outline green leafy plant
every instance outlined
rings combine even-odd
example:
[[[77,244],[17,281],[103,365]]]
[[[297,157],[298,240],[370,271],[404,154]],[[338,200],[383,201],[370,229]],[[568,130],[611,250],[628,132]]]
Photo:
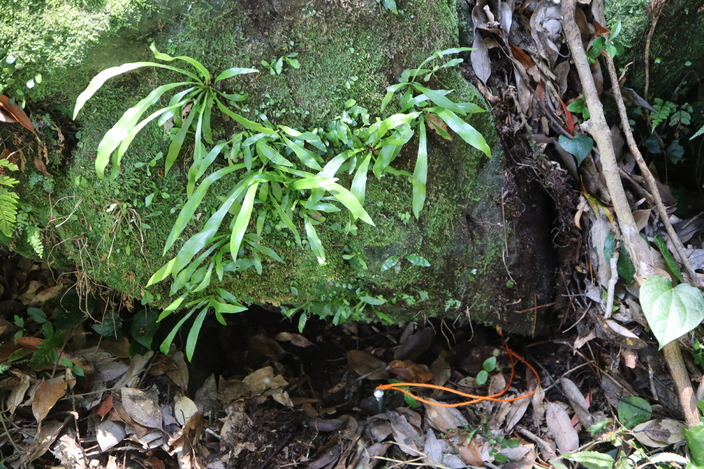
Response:
[[[18,167],[6,159],[0,159],[0,233],[9,238],[13,236],[17,219],[17,212],[19,197],[12,189],[20,181],[4,174],[5,170],[17,171]]]
[[[261,63],[264,67],[269,70],[271,75],[279,75],[283,72],[284,68],[284,64],[288,64],[290,66],[295,69],[300,69],[300,62],[296,58],[298,55],[298,53],[290,53],[290,54],[273,59],[269,62],[265,60],[262,60]]]
[[[576,158],[578,167],[581,164],[591,151],[594,145],[592,138],[584,134],[579,134],[571,138],[561,135],[560,135],[558,140],[561,147],[566,151],[572,154]]]
[[[291,232],[297,247],[310,249],[321,264],[326,262],[326,254],[316,228],[330,216],[347,209],[347,221],[339,230],[344,233],[355,231],[356,220],[375,225],[363,207],[369,171],[380,179],[386,172],[411,178],[413,214],[418,218],[425,203],[428,163],[426,126],[435,129],[443,138],[450,139],[448,127],[466,142],[490,156],[490,150],[482,135],[464,120],[468,115],[485,111],[472,103],[458,103],[448,98],[453,90],[433,90],[421,85],[417,80],[429,81],[438,70],[460,64],[461,59],[453,59],[429,68],[425,66],[444,56],[470,50],[460,47],[438,52],[424,61],[417,69],[404,71],[398,84],[389,87],[381,107],[382,113],[397,95],[399,112],[385,118],[374,118],[352,100],[348,101],[344,111],[324,128],[296,129],[283,125],[274,125],[262,114],[259,124],[234,111],[247,95],[222,91],[219,82],[259,71],[251,68],[229,68],[214,78],[200,62],[185,56],[174,57],[160,52],[152,45],[155,58],[167,62],[186,62],[189,70],[151,61],[126,64],[100,72],[77,99],[73,117],[108,79],[142,67],[158,67],[177,73],[183,80],[159,86],[126,112],[105,135],[99,145],[95,164],[98,175],[104,179],[108,165],[112,164],[111,178],[117,177],[122,158],[137,133],[153,120],[170,128],[171,143],[165,159],[164,175],[170,171],[185,145],[186,138],[192,135],[194,148],[186,185],[187,198],[165,242],[164,256],[170,251],[193,221],[195,213],[207,201],[219,200],[220,204],[195,234],[185,241],[174,256],[149,279],[148,286],[172,278],[170,295],[177,298],[159,315],[159,321],[181,308],[188,311],[162,343],[161,350],[167,351],[175,335],[185,322],[195,317],[185,345],[188,358],[192,356],[200,329],[209,311],[214,309],[216,318],[224,324],[223,314],[240,312],[246,309],[235,296],[219,288],[209,288],[213,278],[223,279],[226,274],[253,268],[261,274],[266,262],[285,262],[284,258],[266,245],[265,223],[274,219],[278,228]],[[407,143],[416,135],[418,140],[414,174],[393,169],[392,163]],[[216,141],[222,130],[210,126],[214,109],[232,119],[240,127],[231,135]],[[366,307],[378,305],[381,299],[358,292],[356,305],[349,304],[339,319],[353,317]],[[142,118],[166,93],[173,93],[167,105]],[[415,253],[405,257],[412,265],[429,265],[428,261]],[[349,174],[352,179],[349,189],[339,184],[339,174]],[[211,187],[228,187],[226,194],[213,194]],[[295,67],[294,57],[289,54],[287,63]]]
[[[494,356],[488,358],[483,362],[482,367],[483,368],[477,375],[475,379],[477,385],[481,386],[487,382],[489,377],[489,373],[490,373],[496,369],[497,358]]]
[[[653,333],[659,342],[660,348],[697,327],[704,319],[704,298],[698,289],[686,283],[680,284],[674,287],[669,279],[658,276],[653,276],[645,281],[640,289],[640,299],[644,314]]]

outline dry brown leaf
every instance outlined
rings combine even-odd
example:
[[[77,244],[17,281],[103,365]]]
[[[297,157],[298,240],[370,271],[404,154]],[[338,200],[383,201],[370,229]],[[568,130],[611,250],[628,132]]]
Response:
[[[484,462],[479,449],[476,442],[476,439],[473,439],[467,444],[459,447],[459,453],[462,458],[465,462],[471,466],[480,467],[484,467]]]
[[[83,447],[78,443],[75,436],[75,432],[64,433],[55,443],[51,448],[52,454],[58,459],[61,464],[61,467],[69,467],[72,469],[86,469],[88,465],[86,454]]]
[[[588,403],[575,383],[569,379],[563,376],[560,380],[561,386],[565,395],[568,399],[573,409],[578,417],[584,428],[588,428],[594,424],[594,419],[588,409]]]
[[[563,453],[574,451],[579,447],[579,438],[577,432],[571,424],[571,420],[568,414],[559,404],[551,402],[547,402],[546,419],[547,426],[551,433],[560,452]]]
[[[67,384],[64,375],[41,382],[35,391],[32,406],[32,412],[39,425],[59,399],[64,396],[67,388]]]
[[[466,419],[457,408],[450,408],[433,405],[425,404],[426,412],[426,416],[431,426],[432,426],[442,433],[448,433],[457,430],[459,427],[468,425],[468,421]],[[431,402],[438,402],[432,399],[427,399]]]
[[[389,375],[385,370],[387,363],[366,351],[351,350],[347,351],[347,358],[348,366],[357,374],[371,380],[383,380],[388,379]]]
[[[289,342],[294,345],[298,347],[304,348],[309,347],[314,345],[312,342],[302,335],[300,334],[285,332],[281,332],[274,336],[274,339],[285,342]]]
[[[0,94],[0,107],[1,107],[10,114],[11,114],[14,119],[27,129],[36,134],[31,121],[23,110],[16,104],[10,104],[10,98],[4,94]]]
[[[402,451],[407,454],[413,456],[421,456],[421,448],[424,446],[424,436],[418,427],[411,424],[405,416],[398,412],[393,410],[387,410],[387,415],[391,424],[392,432],[394,439]]]
[[[471,52],[470,58],[473,70],[479,79],[485,84],[491,75],[491,64],[489,56],[488,48],[485,43],[479,32],[475,29],[473,45],[472,44],[473,50]]]
[[[22,347],[27,349],[36,350],[41,343],[43,339],[36,337],[19,337],[15,339],[16,343]]]
[[[394,354],[394,360],[415,360],[424,354],[431,347],[434,335],[433,329],[428,328],[420,330],[409,336],[407,340],[403,341]]]
[[[503,430],[507,434],[511,432],[514,427],[518,424],[525,414],[528,407],[532,400],[526,398],[515,401],[511,403],[511,408],[506,418],[506,423]]]
[[[25,395],[30,386],[30,376],[22,372],[12,370],[12,373],[19,378],[19,383],[13,388],[9,397],[6,402],[6,405],[11,417],[14,413],[16,408],[20,406],[24,400]]]
[[[427,366],[423,364],[416,364],[409,360],[394,360],[387,366],[386,370],[392,373],[398,377],[398,379],[404,382],[411,382],[422,383],[430,381],[433,377]]]
[[[113,399],[111,394],[107,394],[97,407],[94,408],[94,412],[102,418],[103,418],[112,410],[113,406]]]
[[[105,452],[120,443],[124,438],[126,434],[123,423],[119,422],[114,422],[110,420],[105,420],[96,425],[96,438],[100,447],[101,451]]]
[[[21,467],[25,467],[27,463],[32,461],[40,457],[46,452],[56,439],[70,418],[67,417],[63,422],[53,420],[45,422],[35,439],[25,457],[20,464]]]
[[[40,305],[51,299],[56,297],[64,290],[64,286],[61,283],[52,287],[45,288],[37,293],[30,304],[31,306],[35,306]]]
[[[282,388],[288,385],[288,382],[280,375],[274,375],[274,369],[270,366],[257,370],[245,377],[242,381],[251,391],[253,396],[260,395],[266,391],[271,389],[274,390]]]
[[[646,446],[653,447],[663,447],[684,441],[684,433],[685,427],[681,422],[670,419],[655,419],[640,424],[634,427],[632,431],[638,441]]]
[[[155,396],[136,388],[125,387],[120,389],[122,404],[125,410],[136,423],[148,428],[152,428],[161,429],[162,425],[162,413]]]
[[[434,385],[443,386],[450,379],[451,375],[451,369],[444,356],[440,354],[433,362],[430,367],[430,370],[433,376],[432,381]]]
[[[154,351],[149,351],[143,355],[135,355],[131,360],[129,368],[121,378],[115,383],[114,388],[132,387],[138,384],[141,374],[145,369],[154,354]],[[106,345],[104,342],[103,347]]]
[[[174,404],[174,416],[176,420],[180,425],[184,425],[194,414],[198,412],[198,409],[194,401],[187,397],[188,396],[180,395],[176,397]]]

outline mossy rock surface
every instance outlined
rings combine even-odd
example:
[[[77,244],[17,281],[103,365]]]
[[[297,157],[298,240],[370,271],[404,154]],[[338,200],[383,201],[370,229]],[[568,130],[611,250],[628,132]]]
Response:
[[[28,108],[47,111],[62,130],[61,136],[47,124],[39,130],[50,143],[49,171],[55,176],[51,182],[28,169],[24,171],[21,195],[35,218],[46,225],[47,258],[60,264],[77,265],[95,279],[117,289],[164,306],[169,302],[167,281],[146,289],[147,280],[167,259],[161,251],[180,207],[186,200],[184,175],[189,163],[182,158],[166,178],[162,176],[163,159],[153,167],[138,167],[169,147],[161,127],[147,126],[135,140],[122,161],[122,172],[115,181],[97,179],[94,168],[96,148],[103,135],[129,106],[172,77],[165,72],[146,69],[111,80],[90,100],[74,123],[68,117],[77,94],[99,69],[128,62],[153,60],[147,46],[152,39],[161,51],[195,57],[215,73],[234,66],[259,68],[262,72],[228,82],[234,91],[249,92],[248,117],[255,119],[263,112],[273,123],[294,126],[320,126],[339,115],[350,98],[377,116],[386,87],[395,82],[402,70],[414,67],[435,51],[457,46],[458,37],[455,1],[402,1],[403,14],[394,15],[374,0],[272,0],[256,2],[242,0],[229,2],[194,2],[186,9],[169,10],[166,5],[150,10],[141,2],[127,2],[147,16],[100,35],[72,62],[44,79],[45,92],[31,95]],[[333,318],[340,303],[356,304],[362,296],[383,297],[387,302],[378,308],[398,323],[425,316],[464,314],[469,319],[503,326],[506,330],[529,333],[540,327],[540,318],[515,312],[551,301],[551,266],[537,266],[529,253],[549,240],[549,225],[530,239],[519,239],[511,227],[537,207],[505,206],[503,194],[512,186],[490,113],[472,115],[468,121],[485,136],[494,153],[491,160],[456,137],[451,143],[429,132],[428,199],[418,221],[412,214],[410,179],[387,174],[378,180],[371,175],[364,204],[376,227],[357,222],[357,233],[346,235],[333,227],[336,221],[343,225],[347,218],[332,218],[318,229],[328,260],[320,266],[311,250],[296,248],[289,233],[272,225],[265,229],[267,244],[287,260],[284,264],[265,262],[262,276],[251,269],[225,278],[220,285],[245,302],[291,307],[306,304],[312,312]],[[457,71],[447,71],[433,85],[454,90],[453,99],[487,105]],[[301,68],[284,67],[283,74],[270,74],[260,63],[296,52]],[[393,166],[413,173],[416,144],[408,144]],[[429,267],[415,266],[404,256],[419,255],[430,263]],[[382,271],[383,262],[394,256],[402,258],[395,267]],[[217,199],[203,205],[199,216],[213,209]],[[514,286],[508,271],[521,271]],[[60,83],[69,83],[65,92],[57,92]],[[29,162],[33,157],[29,146],[25,152]],[[219,122],[223,133],[231,124]],[[148,208],[143,201],[154,193]],[[20,238],[16,247],[27,249]],[[214,187],[224,195],[227,187]],[[9,41],[6,31],[0,40]]]

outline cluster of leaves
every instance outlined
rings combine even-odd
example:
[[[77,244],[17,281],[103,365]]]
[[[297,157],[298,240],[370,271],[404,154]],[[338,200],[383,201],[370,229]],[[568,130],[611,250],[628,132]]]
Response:
[[[216,85],[226,79],[259,71],[251,68],[231,68],[214,77],[200,62],[185,56],[174,57],[160,52],[152,45],[155,58],[165,62],[181,61],[191,66],[193,70],[152,62],[131,63],[105,70],[96,76],[77,100],[74,118],[89,98],[110,78],[143,67],[157,67],[177,72],[184,80],[160,86],[125,113],[100,141],[95,165],[101,179],[112,160],[112,179],[118,174],[122,158],[137,133],[151,121],[170,126],[171,143],[165,159],[164,175],[168,173],[180,154],[187,136],[193,135],[194,149],[187,177],[187,199],[165,243],[164,256],[174,247],[207,197],[221,200],[220,206],[197,232],[182,244],[176,255],[151,277],[148,286],[172,278],[170,294],[177,297],[160,315],[159,320],[182,308],[189,310],[161,345],[166,351],[177,331],[192,316],[196,316],[187,340],[187,356],[192,356],[199,331],[210,308],[224,325],[223,314],[242,312],[245,308],[229,291],[209,288],[214,274],[221,281],[225,274],[253,268],[262,273],[264,257],[277,262],[285,262],[279,254],[265,245],[265,223],[268,218],[275,220],[279,229],[291,231],[297,247],[311,249],[321,264],[325,262],[326,254],[316,228],[344,206],[350,216],[341,231],[354,231],[356,220],[375,225],[363,207],[369,170],[379,179],[384,173],[408,176],[412,180],[413,212],[417,218],[425,204],[428,163],[426,125],[444,138],[451,139],[448,127],[469,144],[490,156],[490,150],[482,135],[462,118],[484,110],[474,104],[453,102],[448,96],[453,90],[432,90],[420,84],[419,78],[429,81],[438,70],[458,65],[462,59],[453,59],[431,68],[423,68],[431,62],[469,49],[458,48],[441,51],[426,59],[417,69],[404,71],[399,83],[388,88],[381,112],[398,96],[398,112],[384,119],[373,117],[351,99],[342,114],[324,128],[298,129],[273,124],[263,115],[259,124],[235,112],[248,95],[221,91]],[[417,134],[416,166],[412,175],[390,166],[406,144]],[[215,108],[236,122],[240,129],[226,139],[215,140],[211,120]],[[167,92],[175,92],[167,104],[142,120],[143,114]],[[353,177],[349,190],[337,182],[341,173]],[[231,189],[221,197],[210,192],[215,183]]]
[[[300,62],[295,58],[299,55],[296,53],[290,53],[285,56],[281,56],[277,59],[273,59],[269,62],[265,60],[262,60],[261,63],[264,67],[264,68],[268,69],[271,75],[279,75],[284,71],[284,62],[295,69],[300,69]]]
[[[684,467],[696,469],[704,466],[704,425],[698,425],[684,430],[684,436],[689,452],[689,459],[679,454],[671,452],[659,452],[655,454],[650,454],[635,440],[627,436],[632,435],[642,438],[648,433],[644,430],[653,416],[652,406],[644,399],[634,396],[629,396],[619,401],[617,412],[622,426],[613,431],[605,431],[613,423],[610,419],[599,422],[588,429],[593,436],[600,433],[599,442],[610,443],[617,449],[606,452],[600,452],[589,450],[574,452],[565,456],[566,459],[579,463],[588,469],[606,469],[643,467],[647,465],[652,465],[656,467]],[[557,461],[551,461],[552,465],[559,469],[566,469],[565,465]],[[665,441],[670,439],[670,430],[660,432]],[[699,401],[700,412],[703,407],[704,401]]]
[[[42,81],[42,76],[38,73],[24,84],[24,86],[16,86],[16,81],[13,75],[16,71],[21,70],[25,66],[14,55],[8,54],[7,50],[0,48],[0,94],[5,92],[12,87],[12,94],[11,104],[14,104],[15,100],[19,102],[24,106],[25,98],[25,91],[33,88]]]

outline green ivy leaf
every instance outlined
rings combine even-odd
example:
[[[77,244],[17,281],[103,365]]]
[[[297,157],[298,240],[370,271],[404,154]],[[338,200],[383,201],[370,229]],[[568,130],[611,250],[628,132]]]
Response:
[[[571,139],[563,135],[560,136],[558,140],[561,147],[576,157],[578,167],[589,154],[594,146],[593,140],[587,135],[580,134]]]
[[[640,300],[644,313],[653,333],[659,342],[660,348],[690,331],[699,325],[704,319],[704,298],[698,289],[684,282],[673,289],[670,279],[658,276],[654,276],[645,281],[640,289]]]
[[[487,382],[489,376],[487,371],[485,370],[481,370],[477,375],[475,379],[476,385],[481,386]]]

